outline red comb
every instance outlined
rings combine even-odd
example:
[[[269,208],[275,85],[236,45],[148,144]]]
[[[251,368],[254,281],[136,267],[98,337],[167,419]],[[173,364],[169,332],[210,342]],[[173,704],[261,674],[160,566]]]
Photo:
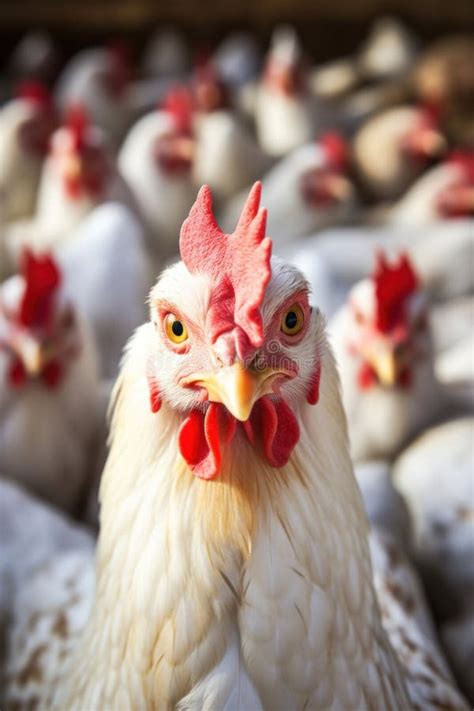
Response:
[[[464,150],[466,151],[455,151],[449,156],[448,161],[451,164],[459,166],[464,172],[467,180],[471,183],[474,183],[474,151]]]
[[[180,237],[180,251],[183,262],[190,272],[207,274],[213,284],[208,315],[208,326],[212,343],[223,333],[236,331],[237,352],[240,358],[245,358],[243,354],[249,344],[255,348],[260,346],[263,340],[263,327],[260,309],[271,273],[270,261],[272,242],[265,236],[266,218],[266,209],[259,209],[262,183],[256,182],[250,192],[234,233],[230,235],[223,233],[219,227],[212,212],[212,196],[208,186],[203,186],[200,190],[196,201],[182,227]]]
[[[81,104],[74,104],[67,107],[65,118],[65,125],[72,134],[75,148],[77,150],[81,149],[84,144],[85,137],[85,133],[89,125],[89,118],[85,107]]]
[[[26,247],[22,255],[21,264],[21,273],[25,281],[26,286],[20,306],[18,321],[25,327],[42,326],[48,323],[51,313],[54,295],[61,282],[61,274],[55,260],[48,254],[36,255]]]
[[[166,95],[161,106],[162,109],[168,112],[172,115],[177,127],[178,131],[188,134],[192,133],[193,105],[193,101],[191,93],[185,86],[177,86],[170,89]]]
[[[347,144],[343,136],[336,132],[327,132],[320,136],[318,142],[324,151],[328,161],[332,167],[339,171],[343,171],[347,168],[349,160],[349,152]]]
[[[387,261],[382,251],[377,254],[377,261],[373,277],[375,283],[376,305],[376,325],[379,330],[386,333],[405,318],[405,307],[406,301],[416,290],[419,284],[418,279],[406,254],[401,255],[397,264],[391,266]]]
[[[40,82],[31,80],[25,80],[18,85],[15,91],[15,96],[21,99],[25,99],[42,107],[48,109],[52,108],[52,97],[47,87]]]

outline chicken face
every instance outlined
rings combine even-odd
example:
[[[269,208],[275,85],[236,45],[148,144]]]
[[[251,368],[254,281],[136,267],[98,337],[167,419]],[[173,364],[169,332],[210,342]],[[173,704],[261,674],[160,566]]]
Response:
[[[49,256],[38,257],[26,251],[23,258],[22,274],[11,279],[3,286],[0,295],[0,350],[4,352],[9,360],[7,371],[8,384],[13,388],[23,387],[30,381],[39,381],[48,388],[55,388],[60,384],[69,362],[77,356],[80,350],[79,331],[75,313],[71,305],[63,302],[59,296],[60,274],[54,262]]]
[[[168,92],[161,108],[171,117],[171,124],[169,129],[157,137],[154,147],[154,157],[160,169],[170,177],[189,176],[193,165],[195,150],[195,140],[193,134],[193,116],[194,108],[192,95],[186,87],[178,86]]]
[[[96,128],[89,125],[87,117],[82,108],[74,107],[69,112],[65,126],[61,128],[53,135],[51,151],[57,172],[61,178],[66,194],[73,200],[80,198],[84,195],[96,198],[103,194],[111,170],[107,153],[101,136]]]
[[[328,132],[320,137],[317,142],[317,146],[323,154],[323,163],[308,170],[303,173],[300,180],[300,190],[306,204],[311,208],[324,209],[338,206],[352,199],[354,192],[352,184],[346,174],[349,164],[349,155],[347,146],[342,136],[334,132]]]
[[[349,301],[350,317],[348,335],[348,347],[353,354],[361,360],[361,365],[358,375],[360,388],[367,389],[376,384],[386,387],[409,387],[411,383],[412,371],[418,360],[424,357],[429,349],[429,340],[426,299],[419,289],[417,279],[406,257],[402,257],[398,265],[391,267],[380,254],[375,272],[372,278],[357,285],[352,292]]]
[[[261,437],[267,459],[273,466],[282,466],[286,462],[300,434],[295,414],[302,400],[315,404],[318,398],[320,367],[318,352],[318,314],[312,313],[308,300],[308,285],[297,269],[273,259],[270,269],[270,244],[264,236],[265,213],[258,210],[260,188],[258,184],[253,190],[234,235],[223,235],[214,221],[205,226],[210,214],[200,215],[199,210],[210,208],[210,203],[202,204],[209,196],[208,192],[201,193],[181,234],[181,253],[184,261],[165,272],[151,294],[151,316],[155,329],[153,352],[148,365],[152,409],[156,411],[163,400],[184,417],[179,449],[196,474],[206,479],[218,474],[218,454],[222,441],[229,441],[240,427],[252,442]],[[202,236],[210,226],[215,232],[212,252],[202,248],[200,263],[193,260],[195,217],[200,217],[199,226]]]

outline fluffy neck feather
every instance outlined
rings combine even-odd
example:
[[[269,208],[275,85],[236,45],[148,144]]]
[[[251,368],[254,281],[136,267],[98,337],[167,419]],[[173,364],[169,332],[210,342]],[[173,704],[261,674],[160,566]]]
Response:
[[[253,560],[256,551],[264,549],[263,561],[285,555],[285,562],[309,555],[319,586],[329,588],[336,609],[341,601],[342,619],[351,614],[348,599],[352,581],[342,577],[355,565],[359,571],[356,595],[365,598],[368,611],[366,635],[381,632],[372,589],[367,540],[367,524],[348,454],[346,430],[334,364],[328,349],[324,347],[321,400],[313,411],[305,404],[299,414],[302,436],[286,468],[273,470],[243,437],[234,439],[219,478],[209,482],[194,478],[179,458],[176,444],[180,418],[165,406],[154,416],[149,409],[145,370],[147,343],[154,333],[148,325],[136,332],[117,387],[112,446],[101,487],[102,514],[97,567],[97,594],[95,608],[68,676],[68,687],[58,699],[60,707],[94,708],[112,703],[127,707],[173,708],[221,659],[236,628],[239,605],[243,604],[249,585],[268,580]]]

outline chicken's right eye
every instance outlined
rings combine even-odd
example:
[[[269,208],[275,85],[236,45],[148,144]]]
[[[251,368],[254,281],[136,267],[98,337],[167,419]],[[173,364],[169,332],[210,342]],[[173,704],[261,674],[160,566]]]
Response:
[[[177,344],[180,344],[187,340],[188,334],[185,324],[180,320],[173,314],[169,313],[165,318],[165,328],[166,334],[170,341]]]

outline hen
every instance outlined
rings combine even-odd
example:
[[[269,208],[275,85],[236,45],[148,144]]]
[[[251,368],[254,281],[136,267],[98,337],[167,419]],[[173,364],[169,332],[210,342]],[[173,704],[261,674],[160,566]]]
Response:
[[[392,457],[408,439],[435,418],[441,405],[439,388],[434,375],[432,346],[428,320],[428,304],[418,279],[408,258],[403,255],[396,264],[390,265],[380,253],[372,278],[359,282],[350,292],[346,303],[331,322],[332,338],[340,369],[344,403],[348,419],[352,455],[355,460],[364,460],[379,457]]]
[[[98,380],[95,349],[87,330],[65,289],[59,268],[50,256],[36,256],[26,251],[23,258],[22,273],[12,277],[0,286],[0,470],[2,475],[21,483],[57,506],[69,511],[76,511],[84,494],[92,458],[99,417],[97,402]]]
[[[467,707],[455,689],[437,650],[417,616],[404,612],[404,633],[396,623],[402,607],[394,592],[384,614],[397,650],[393,650],[382,624],[372,577],[367,523],[352,470],[335,365],[326,340],[323,316],[308,305],[308,286],[300,272],[277,259],[270,261],[271,243],[265,236],[265,210],[259,210],[260,187],[254,186],[233,235],[222,234],[212,214],[210,190],[203,187],[180,233],[182,261],[165,271],[150,294],[150,320],[131,339],[115,394],[111,449],[101,485],[101,530],[98,547],[95,602],[84,630],[78,637],[77,595],[72,599],[68,587],[86,579],[83,561],[58,561],[26,584],[16,603],[17,634],[11,638],[6,709],[42,699],[48,708],[89,709],[95,708],[274,709],[373,708],[410,709],[410,700],[432,710],[443,704],[461,711]],[[28,649],[36,672],[34,685],[14,649],[36,609],[38,624],[28,631]],[[56,583],[62,592],[53,599],[52,589]],[[387,592],[379,586],[380,605]]]
[[[77,106],[70,109],[62,126],[53,133],[49,152],[42,170],[34,217],[30,220],[13,223],[7,234],[7,244],[14,257],[19,254],[25,244],[40,249],[48,249],[67,239],[82,220],[96,205],[107,200],[117,200],[132,206],[133,201],[128,189],[118,173],[103,133],[90,123],[87,113],[82,107]]]
[[[132,190],[150,233],[151,251],[155,256],[168,257],[178,251],[177,236],[179,229],[193,202],[195,191],[192,175],[195,147],[195,141],[192,128],[192,109],[189,95],[185,89],[176,89],[169,93],[165,100],[163,108],[143,116],[131,129],[126,137],[119,154],[118,163],[121,173]]]

